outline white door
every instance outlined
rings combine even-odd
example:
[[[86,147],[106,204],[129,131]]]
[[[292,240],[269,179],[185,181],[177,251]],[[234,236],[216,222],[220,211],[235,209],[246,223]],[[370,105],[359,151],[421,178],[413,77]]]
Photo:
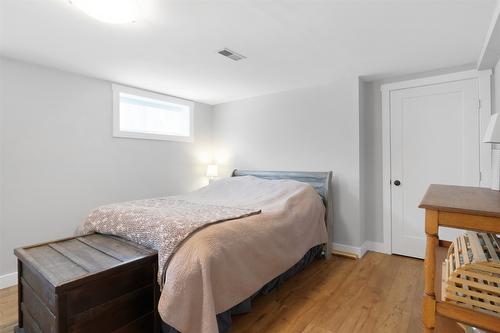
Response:
[[[480,137],[479,139],[478,84],[477,79],[466,80],[391,91],[390,96],[391,142],[391,166],[392,252],[412,257],[423,258],[425,251],[424,210],[417,208],[429,184],[442,184],[478,186],[480,181],[479,154]],[[440,233],[440,239],[452,240],[461,232],[451,229],[447,229]]]

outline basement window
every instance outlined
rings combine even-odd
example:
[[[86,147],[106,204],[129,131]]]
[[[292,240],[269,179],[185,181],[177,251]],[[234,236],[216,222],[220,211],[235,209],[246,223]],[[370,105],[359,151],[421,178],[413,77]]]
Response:
[[[113,136],[118,137],[142,139],[162,140],[193,142],[193,107],[194,103],[182,99],[160,94],[113,84]]]

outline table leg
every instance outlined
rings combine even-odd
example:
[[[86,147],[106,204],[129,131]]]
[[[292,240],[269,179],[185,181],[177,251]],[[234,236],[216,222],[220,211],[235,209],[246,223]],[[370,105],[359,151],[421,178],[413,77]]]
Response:
[[[424,331],[430,333],[434,331],[435,325],[435,306],[436,302],[435,287],[436,249],[439,244],[438,231],[438,212],[433,210],[427,210],[426,213],[425,229],[426,237],[426,251],[424,263],[424,286],[423,309],[423,315]]]
[[[17,327],[19,328],[23,328],[23,314],[21,305],[23,301],[23,292],[22,287],[23,289],[21,278],[22,274],[23,266],[22,262],[19,260],[17,260],[18,272],[18,322]]]

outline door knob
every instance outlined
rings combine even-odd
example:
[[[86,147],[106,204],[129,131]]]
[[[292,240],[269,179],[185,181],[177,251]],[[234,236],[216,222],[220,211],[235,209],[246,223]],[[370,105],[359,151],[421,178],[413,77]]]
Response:
[[[402,183],[398,180],[395,180],[394,183],[395,186],[400,186],[401,184]]]

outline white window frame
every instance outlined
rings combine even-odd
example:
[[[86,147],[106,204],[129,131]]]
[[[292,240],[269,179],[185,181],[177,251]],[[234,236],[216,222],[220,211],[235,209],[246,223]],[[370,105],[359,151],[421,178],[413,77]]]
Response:
[[[134,88],[124,86],[116,84],[112,84],[113,98],[113,137],[127,138],[171,141],[190,142],[194,142],[194,102],[179,98]],[[190,127],[190,136],[182,136],[158,134],[131,132],[120,130],[120,93],[124,93],[157,100],[170,103],[173,103],[189,107]]]

